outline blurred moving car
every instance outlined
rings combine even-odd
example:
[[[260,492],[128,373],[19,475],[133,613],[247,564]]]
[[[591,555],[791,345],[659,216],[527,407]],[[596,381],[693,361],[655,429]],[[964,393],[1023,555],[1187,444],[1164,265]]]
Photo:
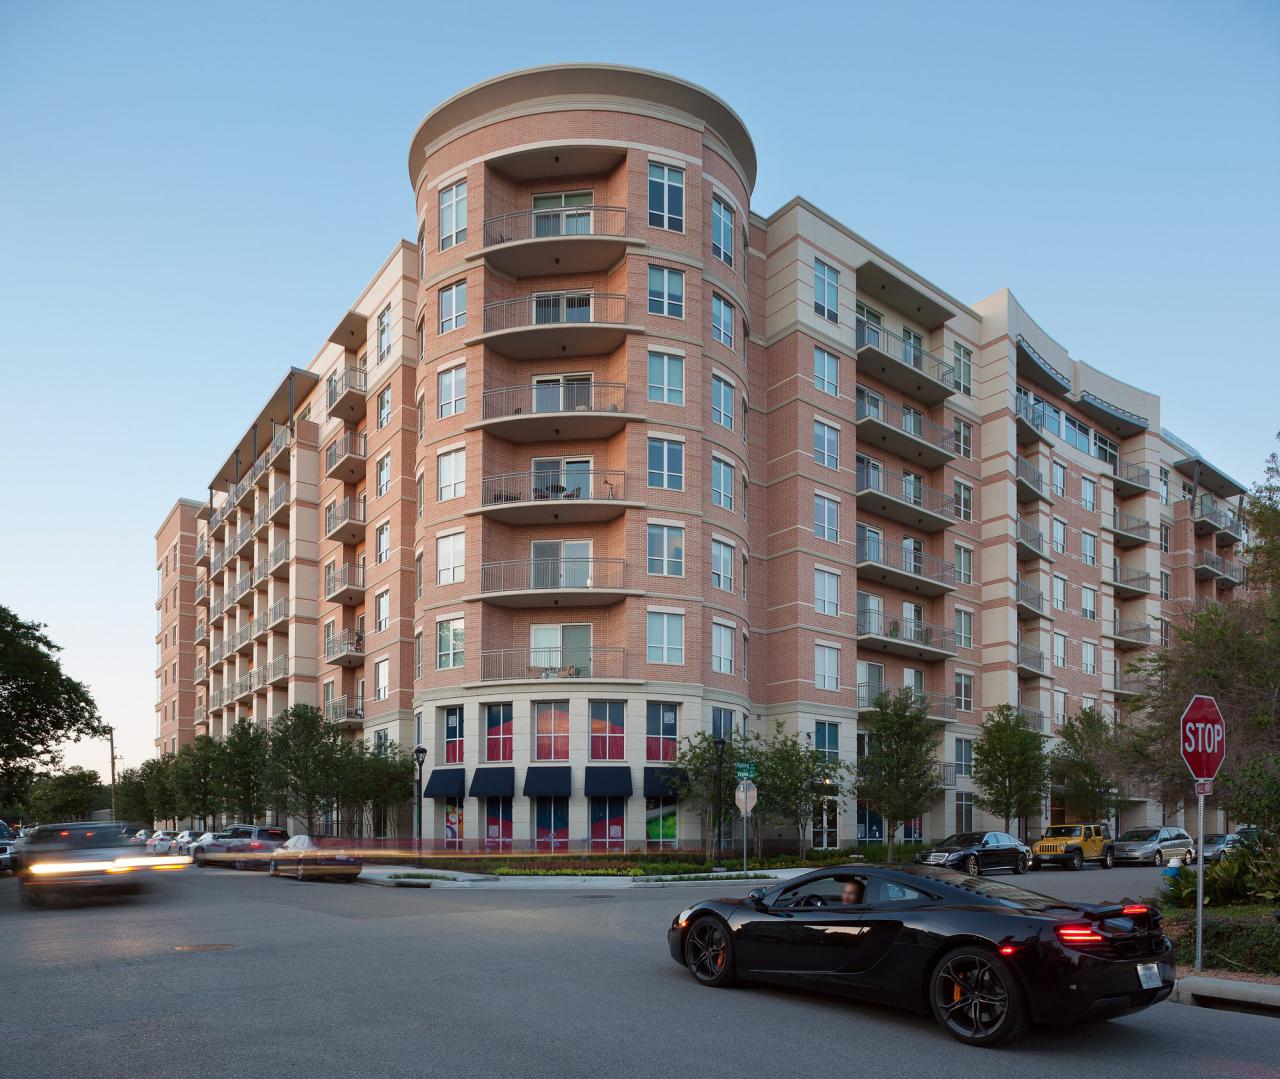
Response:
[[[152,833],[145,843],[145,848],[148,854],[163,854],[172,852],[173,843],[179,833],[175,830],[159,829]]]
[[[17,835],[6,822],[0,820],[0,871],[11,870],[11,852],[17,841]]]
[[[1180,828],[1168,826],[1148,826],[1129,829],[1119,837],[1114,847],[1115,862],[1149,864],[1159,867],[1175,856],[1187,860],[1195,857],[1194,843],[1188,833]]]
[[[191,846],[203,835],[210,834],[197,829],[179,831],[170,847],[170,853],[189,854]]]
[[[23,851],[22,865],[18,875],[20,900],[28,906],[41,906],[51,897],[77,894],[116,895],[136,895],[140,890],[148,872],[183,869],[190,859],[171,855],[142,857],[125,827],[115,822],[69,822],[39,826],[30,833]]]
[[[202,866],[213,863],[228,864],[239,870],[265,867],[269,854],[290,838],[287,830],[274,826],[234,824],[223,831],[214,834],[207,840],[202,836],[192,849],[192,857],[196,864]]]
[[[1025,872],[1031,857],[1030,849],[1013,837],[1003,832],[968,832],[951,834],[935,847],[923,850],[915,855],[913,861],[918,864],[950,867],[977,876],[994,869],[1007,869],[1018,874]]]
[[[299,880],[329,877],[349,882],[359,877],[362,867],[362,859],[351,850],[351,840],[340,837],[299,834],[291,837],[272,852],[267,866],[270,876],[292,876]]]
[[[1248,845],[1236,833],[1208,833],[1203,836],[1203,855],[1205,862],[1220,862],[1235,853],[1245,851],[1249,849]]]

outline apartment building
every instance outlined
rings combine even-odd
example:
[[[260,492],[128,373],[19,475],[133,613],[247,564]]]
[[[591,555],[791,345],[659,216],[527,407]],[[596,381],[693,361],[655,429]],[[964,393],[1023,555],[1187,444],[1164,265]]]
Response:
[[[941,729],[945,796],[904,833],[912,839],[983,825],[969,780],[973,742],[985,711],[1010,702],[1046,737],[1086,704],[1123,714],[1133,690],[1124,666],[1177,615],[1238,585],[1237,483],[1160,425],[1159,399],[1069,356],[1006,291],[971,305],[956,299],[800,197],[765,217],[749,205],[758,162],[745,125],[722,100],[676,77],[625,68],[572,64],[505,75],[459,94],[429,113],[412,139],[408,168],[417,206],[417,243],[400,243],[307,365],[289,370],[211,480],[196,523],[191,728],[222,736],[239,715],[266,725],[288,703],[314,703],[353,737],[428,749],[422,833],[449,844],[695,844],[704,824],[672,798],[670,769],[679,739],[701,730],[727,737],[780,724],[829,754],[854,761],[864,747],[865,716],[882,690],[909,686]],[[884,838],[878,815],[855,799],[823,806],[813,824],[814,846]],[[1123,824],[1161,818],[1162,807],[1136,800],[1121,813]],[[1051,798],[1039,825],[1064,815]]]
[[[155,740],[157,754],[174,753],[193,738],[196,701],[195,682],[202,673],[197,655],[197,645],[204,630],[195,610],[200,586],[194,557],[197,541],[197,516],[202,504],[191,499],[177,499],[155,534],[157,593],[156,597]]]

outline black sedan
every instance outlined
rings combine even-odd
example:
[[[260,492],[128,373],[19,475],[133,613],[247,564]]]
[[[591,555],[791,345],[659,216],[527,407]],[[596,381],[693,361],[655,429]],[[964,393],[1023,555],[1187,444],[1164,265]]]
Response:
[[[1071,904],[1000,882],[972,877],[943,868],[853,866],[818,871],[749,893],[745,899],[704,900],[680,912],[667,932],[670,954],[704,985],[721,988],[741,979],[830,991],[931,1013],[952,1036],[970,1045],[994,1046],[1020,1036],[1031,1023],[1062,1024],[1086,1017],[1104,1019],[1140,1010],[1167,998],[1174,987],[1175,969],[1171,944],[1162,932],[1159,912],[1140,903]]]
[[[1004,869],[1020,874],[1025,872],[1031,861],[1031,849],[1004,832],[967,832],[950,835],[935,847],[923,850],[916,854],[913,861],[918,864],[945,866],[976,876],[991,870]]]

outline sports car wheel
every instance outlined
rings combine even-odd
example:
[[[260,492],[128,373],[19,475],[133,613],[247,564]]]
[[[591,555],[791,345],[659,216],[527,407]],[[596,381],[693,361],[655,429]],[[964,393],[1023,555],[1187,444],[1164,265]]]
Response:
[[[965,868],[967,873],[972,876],[981,876],[981,868],[978,860],[976,856],[970,855],[965,863]]]
[[[1024,874],[1027,870],[1028,866],[1028,862],[1025,856],[1020,856],[1015,863],[1014,868],[1014,872],[1019,875]]]
[[[1107,850],[1104,855],[1102,861],[1102,868],[1106,869],[1110,869],[1114,867],[1114,852],[1111,850]]]
[[[687,933],[684,950],[686,963],[694,977],[702,984],[713,987],[726,987],[732,985],[736,980],[731,938],[725,924],[716,917],[705,916],[694,923]]]
[[[1070,859],[1069,868],[1074,871],[1078,871],[1082,869],[1083,865],[1083,858],[1080,851],[1074,851]]]
[[[930,985],[930,1001],[935,1018],[952,1036],[969,1045],[989,1047],[1005,1043],[1021,1035],[1028,1026],[1028,1015],[1022,991],[1008,969],[992,954],[976,947],[960,947],[944,955],[932,974]]]
[[[1153,858],[1153,865],[1158,868],[1162,867],[1164,864],[1164,857],[1162,851],[1157,850]]]

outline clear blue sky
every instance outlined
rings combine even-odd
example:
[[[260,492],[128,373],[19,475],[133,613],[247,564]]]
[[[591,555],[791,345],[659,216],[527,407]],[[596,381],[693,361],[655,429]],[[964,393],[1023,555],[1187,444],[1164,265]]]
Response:
[[[131,764],[152,751],[154,690],[153,531],[177,494],[195,496],[287,364],[305,364],[396,240],[416,232],[406,165],[408,142],[423,114],[452,93],[505,70],[560,61],[605,61],[663,69],[711,88],[738,110],[755,138],[761,165],[753,206],[766,214],[799,192],[961,299],[973,302],[1006,285],[1072,354],[1164,397],[1164,422],[1242,480],[1255,480],[1280,428],[1280,356],[1276,328],[1280,242],[1280,3],[859,3],[797,7],[737,4],[575,9],[525,4],[91,4],[9,1],[0,8],[0,311],[6,449],[0,474],[0,601],[49,624],[70,672],[90,683]],[[106,769],[106,749],[78,747],[70,759]]]

